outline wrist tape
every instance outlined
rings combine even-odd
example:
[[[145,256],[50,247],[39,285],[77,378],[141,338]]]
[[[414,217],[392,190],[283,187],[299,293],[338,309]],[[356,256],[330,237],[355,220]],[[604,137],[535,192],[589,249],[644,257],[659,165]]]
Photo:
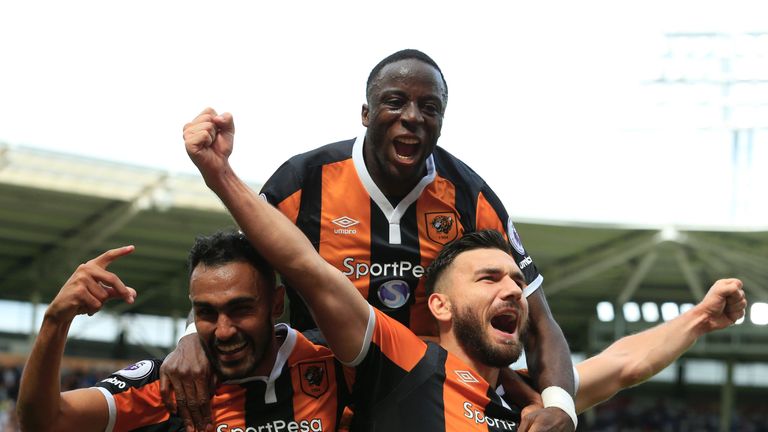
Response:
[[[556,386],[550,386],[543,390],[541,394],[544,407],[556,407],[561,409],[567,413],[572,420],[576,428],[578,424],[574,401],[570,394],[560,387]]]

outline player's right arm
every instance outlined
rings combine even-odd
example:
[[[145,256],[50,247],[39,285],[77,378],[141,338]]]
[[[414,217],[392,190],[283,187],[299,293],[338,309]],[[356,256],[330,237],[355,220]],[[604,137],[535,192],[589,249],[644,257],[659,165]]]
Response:
[[[109,416],[107,401],[97,389],[82,389],[60,393],[60,367],[69,328],[75,315],[87,313],[91,315],[100,310],[104,303],[111,298],[120,297],[132,304],[136,296],[135,290],[126,286],[116,275],[105,269],[112,261],[133,251],[133,245],[110,250],[78,267],[46,310],[40,330],[22,374],[17,404],[17,413],[22,430],[39,432],[56,431],[105,431]]]
[[[337,358],[345,363],[355,360],[362,350],[370,313],[369,305],[345,276],[321,257],[303,233],[288,219],[249,188],[233,171],[228,160],[233,148],[234,126],[231,114],[218,115],[211,109],[207,109],[184,128],[184,136],[187,153],[200,171],[207,185],[218,195],[253,245],[303,298]]]
[[[214,391],[216,378],[209,360],[205,354],[196,331],[191,331],[190,326],[194,327],[194,311],[191,310],[187,319],[188,333],[181,337],[175,350],[168,354],[160,369],[160,391],[163,402],[168,411],[178,413],[188,427],[193,427],[198,431],[205,431],[208,425],[212,425],[211,396]]]
[[[658,373],[682,355],[701,336],[710,332],[728,327],[744,315],[747,304],[741,281],[737,279],[723,279],[716,282],[710,289],[700,303],[674,319],[633,335],[619,339],[599,354],[576,365],[579,376],[579,387],[575,398],[576,410],[580,413],[593,406],[606,400],[622,389],[639,384]]]

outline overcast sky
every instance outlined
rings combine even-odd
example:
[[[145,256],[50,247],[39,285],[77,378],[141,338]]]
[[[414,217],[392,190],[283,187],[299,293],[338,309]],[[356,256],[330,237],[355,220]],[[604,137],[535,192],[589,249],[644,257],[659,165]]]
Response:
[[[174,172],[195,172],[183,149],[181,127],[206,106],[233,113],[237,129],[234,162],[241,176],[262,183],[288,156],[361,134],[360,115],[367,73],[382,57],[402,48],[419,48],[433,57],[442,68],[451,91],[440,144],[467,162],[496,190],[514,217],[558,220],[768,226],[765,186],[768,180],[768,131],[756,131],[750,161],[733,161],[731,135],[716,110],[693,109],[718,103],[696,94],[693,102],[677,103],[675,87],[650,84],[663,75],[669,32],[719,32],[732,35],[768,30],[767,11],[759,1],[606,1],[466,2],[391,0],[386,2],[330,1],[259,2],[145,1],[120,2],[75,0],[63,2],[16,1],[0,4],[0,142],[155,167]],[[768,59],[760,75],[768,80]]]

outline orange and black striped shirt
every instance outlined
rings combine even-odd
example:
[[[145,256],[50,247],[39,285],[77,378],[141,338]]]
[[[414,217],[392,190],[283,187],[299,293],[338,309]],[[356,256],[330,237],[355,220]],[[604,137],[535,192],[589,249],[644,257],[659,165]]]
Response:
[[[427,173],[417,186],[394,206],[372,180],[364,164],[362,148],[364,137],[328,145],[291,158],[278,169],[262,188],[262,197],[275,206],[297,225],[311,241],[323,258],[348,276],[368,302],[421,335],[432,335],[436,333],[431,315],[427,309],[423,273],[445,244],[469,232],[482,229],[494,229],[506,234],[512,244],[514,257],[525,276],[528,284],[526,295],[536,290],[543,280],[531,258],[526,252],[510,218],[497,196],[472,169],[438,146],[427,160]],[[294,290],[289,290],[291,324],[301,331],[316,327],[307,309]]]
[[[350,431],[428,431],[432,432],[503,431],[508,432],[517,430],[520,418],[519,408],[507,405],[490,385],[477,372],[437,344],[424,342],[411,331],[398,322],[372,307],[369,325],[373,327],[369,340],[365,341],[362,361],[356,365],[356,378],[353,390],[355,413]]]
[[[336,430],[348,393],[343,368],[335,359],[328,348],[312,344],[304,336],[284,324],[278,324],[275,331],[284,333],[285,339],[278,353],[274,367],[269,377],[257,376],[227,382],[217,387],[211,403],[214,428],[217,432],[258,431],[294,431],[311,432]],[[179,417],[170,413],[165,409],[160,396],[159,370],[162,360],[144,360],[115,373],[97,384],[97,388],[105,395],[109,408],[109,424],[106,431],[137,431],[148,432],[171,431],[184,431],[184,425]]]

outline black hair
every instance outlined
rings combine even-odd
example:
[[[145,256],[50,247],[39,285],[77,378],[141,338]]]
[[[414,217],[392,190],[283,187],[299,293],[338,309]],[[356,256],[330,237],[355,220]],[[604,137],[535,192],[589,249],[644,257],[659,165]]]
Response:
[[[443,74],[440,68],[434,60],[426,54],[416,49],[405,49],[396,52],[388,56],[379,62],[371,71],[368,77],[366,85],[366,98],[370,100],[370,95],[372,84],[374,80],[385,66],[402,60],[413,59],[426,63],[436,69],[439,73],[445,89],[445,94],[444,96],[447,100],[448,88],[447,83]]]
[[[269,284],[273,289],[276,285],[276,276],[273,268],[256,250],[251,244],[243,233],[239,231],[232,230],[230,231],[221,231],[208,236],[198,236],[189,254],[188,261],[188,267],[190,276],[196,267],[200,264],[215,267],[235,262],[246,262],[252,265]]]
[[[458,255],[465,252],[477,249],[499,249],[510,255],[512,254],[509,242],[504,238],[502,234],[495,230],[482,230],[469,233],[449,243],[441,250],[436,258],[427,268],[425,272],[425,285],[427,296],[431,295],[434,292],[437,281],[447,268],[451,265]]]

